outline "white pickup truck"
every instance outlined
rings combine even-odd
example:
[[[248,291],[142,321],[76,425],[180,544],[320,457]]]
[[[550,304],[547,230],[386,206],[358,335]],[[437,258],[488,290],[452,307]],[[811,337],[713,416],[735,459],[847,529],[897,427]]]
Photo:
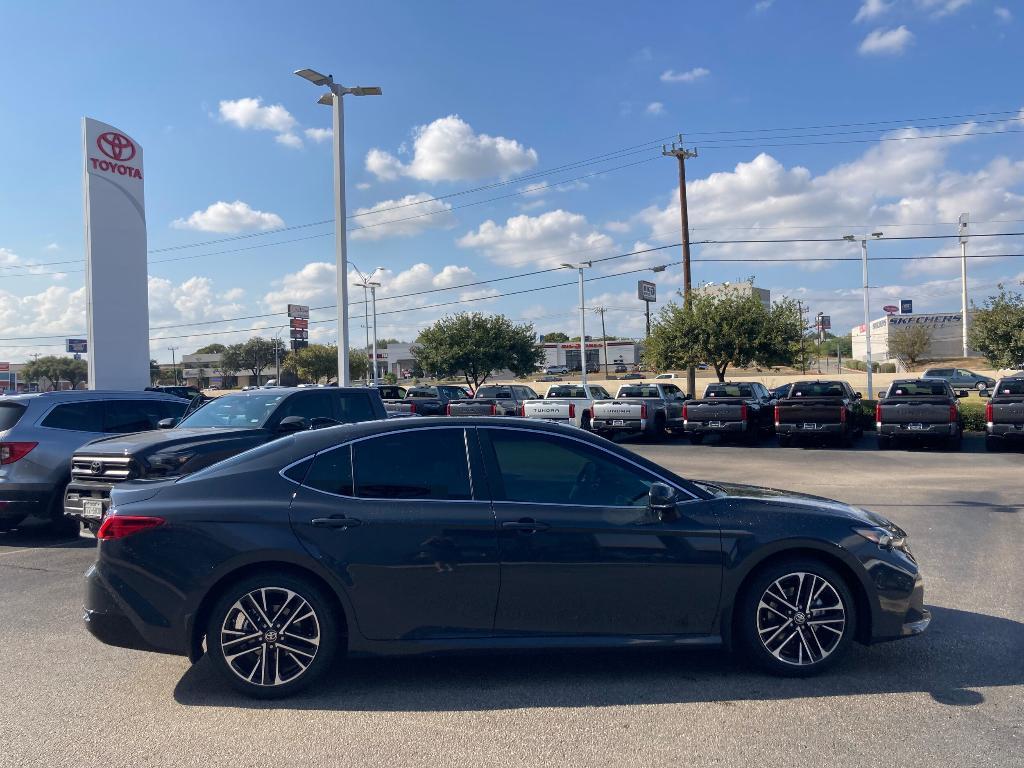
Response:
[[[560,384],[550,387],[544,399],[526,401],[520,405],[520,415],[529,418],[551,421],[567,424],[589,430],[593,417],[594,405],[596,401],[611,399],[611,395],[602,386],[587,384]]]

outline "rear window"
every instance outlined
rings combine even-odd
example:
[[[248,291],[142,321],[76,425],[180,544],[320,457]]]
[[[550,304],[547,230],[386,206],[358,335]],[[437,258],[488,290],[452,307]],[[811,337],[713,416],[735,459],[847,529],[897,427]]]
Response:
[[[492,387],[486,386],[480,388],[475,395],[479,398],[512,399],[511,389],[507,388]]]
[[[384,386],[377,388],[382,399],[403,399],[406,395],[406,391],[404,388],[395,386]]]
[[[362,393],[337,393],[336,407],[338,411],[336,419],[342,423],[355,423],[375,420],[381,417],[374,409],[369,396]]]
[[[14,426],[19,420],[26,409],[25,406],[19,403],[10,402],[6,403],[0,402],[0,432],[6,431]]]
[[[1024,379],[1018,380],[1003,381],[998,384],[997,395],[1024,395]],[[3,430],[2,423],[2,411],[0,411],[0,430]]]
[[[800,397],[842,397],[845,393],[843,388],[839,383],[816,382],[796,383],[792,388],[791,396],[795,398]]]
[[[557,386],[549,389],[547,396],[549,398],[586,398],[586,392],[583,387],[575,386]]]
[[[437,390],[430,388],[426,388],[422,389],[410,389],[406,394],[406,398],[433,398],[438,396]]]
[[[944,382],[901,382],[893,384],[888,396],[945,396],[949,394],[947,387]]]
[[[621,387],[617,396],[619,398],[656,398],[660,397],[659,389],[655,386],[641,386],[631,386]]]
[[[742,397],[746,398],[753,397],[753,391],[750,386],[734,385],[712,385],[705,390],[705,398],[726,397]]]

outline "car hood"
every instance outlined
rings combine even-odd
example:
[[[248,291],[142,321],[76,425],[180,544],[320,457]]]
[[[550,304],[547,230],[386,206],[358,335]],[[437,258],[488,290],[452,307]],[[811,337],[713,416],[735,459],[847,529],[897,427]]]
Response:
[[[138,455],[156,447],[163,449],[196,444],[204,444],[214,442],[225,442],[263,434],[263,429],[244,428],[177,428],[166,430],[156,430],[122,435],[93,441],[81,450],[108,455]]]
[[[804,513],[816,513],[826,516],[843,517],[855,522],[884,527],[892,527],[893,523],[882,515],[834,500],[817,496],[795,492],[758,486],[710,481],[695,481],[699,485],[719,496],[724,497],[760,501],[781,512],[789,510]]]

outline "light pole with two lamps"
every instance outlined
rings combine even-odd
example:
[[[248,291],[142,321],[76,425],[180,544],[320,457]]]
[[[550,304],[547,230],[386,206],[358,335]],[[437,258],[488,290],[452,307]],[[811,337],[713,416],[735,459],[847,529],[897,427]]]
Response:
[[[332,106],[333,110],[333,138],[335,169],[334,178],[337,290],[339,386],[349,386],[350,376],[348,363],[349,347],[347,274],[347,253],[345,191],[343,95],[366,96],[383,94],[381,87],[346,87],[334,82],[331,74],[325,75],[313,69],[300,69],[293,73],[318,86],[326,86],[330,92],[322,95],[317,103]]]
[[[356,284],[364,289],[364,327],[366,335],[366,346],[367,354],[371,355],[371,348],[369,335],[370,331],[368,314],[370,301],[366,290],[371,287],[375,288],[381,283],[371,282],[374,275],[383,269],[382,267],[376,267],[367,277],[354,263],[349,262],[353,269],[360,278],[362,282]],[[377,337],[375,319],[375,301],[374,303],[374,341],[372,351],[371,365],[375,374],[376,372],[376,343]],[[371,369],[369,366],[367,372],[368,377]],[[373,379],[376,383],[376,374]]]
[[[863,300],[863,318],[865,331],[866,353],[867,392],[867,399],[873,399],[873,382],[871,338],[869,296],[868,261],[867,236],[858,237],[851,234],[843,235],[844,241],[855,242],[859,239],[861,244],[862,256]],[[877,239],[882,237],[883,232],[872,232],[871,237]]]

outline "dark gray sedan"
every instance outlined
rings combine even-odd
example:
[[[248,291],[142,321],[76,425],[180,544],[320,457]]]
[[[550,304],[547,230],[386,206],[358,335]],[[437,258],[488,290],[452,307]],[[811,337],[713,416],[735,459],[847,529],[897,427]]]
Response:
[[[842,657],[851,641],[871,643],[917,635],[929,625],[921,576],[904,531],[881,515],[829,500],[781,491],[684,479],[608,441],[572,428],[524,419],[441,418],[347,425],[287,436],[174,482],[126,483],[113,492],[114,509],[98,532],[98,559],[86,576],[85,623],[91,633],[109,644],[187,655],[195,661],[205,650],[227,682],[257,698],[289,695],[319,678],[338,654],[407,654],[445,651],[659,646],[732,647],[777,675],[806,675],[825,670]]]

